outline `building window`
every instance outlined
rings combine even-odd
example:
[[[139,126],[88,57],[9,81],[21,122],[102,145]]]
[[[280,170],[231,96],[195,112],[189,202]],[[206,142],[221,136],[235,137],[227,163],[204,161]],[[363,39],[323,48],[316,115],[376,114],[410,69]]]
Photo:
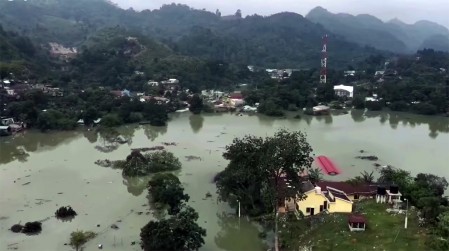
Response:
[[[358,200],[359,199],[359,195],[358,194],[354,194],[354,200]]]
[[[312,208],[307,207],[306,209],[306,213],[310,213],[311,209]]]

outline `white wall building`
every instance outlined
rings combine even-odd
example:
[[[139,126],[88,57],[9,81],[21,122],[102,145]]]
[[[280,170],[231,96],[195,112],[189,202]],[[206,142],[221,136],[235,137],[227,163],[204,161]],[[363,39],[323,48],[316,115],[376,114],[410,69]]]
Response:
[[[348,97],[352,98],[353,96],[354,91],[354,87],[353,86],[337,85],[338,86],[334,86],[334,90],[336,95],[340,97]]]

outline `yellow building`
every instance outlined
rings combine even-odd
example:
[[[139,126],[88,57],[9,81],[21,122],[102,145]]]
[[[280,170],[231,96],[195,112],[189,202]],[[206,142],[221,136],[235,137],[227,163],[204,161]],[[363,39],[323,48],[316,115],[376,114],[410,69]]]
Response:
[[[318,214],[324,211],[331,213],[351,213],[354,202],[362,198],[372,198],[376,193],[378,187],[365,184],[354,185],[344,182],[336,182],[328,181],[318,182],[315,186],[309,181],[303,181],[298,188],[294,187],[287,178],[282,178],[279,183],[281,191],[286,192],[286,199],[280,203],[279,208],[281,212],[301,212],[306,216]],[[298,190],[304,194],[303,198],[298,198]]]
[[[320,213],[324,211],[331,213],[351,213],[352,211],[353,203],[343,191],[331,187],[327,187],[324,191],[318,186],[313,189],[305,192],[305,198],[301,201],[298,197],[296,200],[296,211],[300,211],[306,216],[314,215]]]

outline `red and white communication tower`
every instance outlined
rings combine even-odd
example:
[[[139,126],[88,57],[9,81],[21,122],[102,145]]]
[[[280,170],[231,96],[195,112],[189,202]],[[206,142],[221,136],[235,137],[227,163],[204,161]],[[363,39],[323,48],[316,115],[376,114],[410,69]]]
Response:
[[[322,40],[323,45],[321,53],[321,64],[320,79],[320,83],[324,83],[325,84],[327,80],[327,61],[328,57],[327,50],[328,36],[327,34],[323,36],[323,42]]]

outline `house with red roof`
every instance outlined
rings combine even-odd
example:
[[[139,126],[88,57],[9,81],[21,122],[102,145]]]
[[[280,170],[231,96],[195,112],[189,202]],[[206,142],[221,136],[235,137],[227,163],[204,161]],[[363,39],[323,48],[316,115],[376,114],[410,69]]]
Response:
[[[323,181],[313,184],[308,180],[303,180],[298,182],[294,182],[282,176],[278,182],[278,191],[283,195],[284,201],[278,201],[280,212],[289,212],[301,213],[306,216],[311,216],[325,211],[329,213],[352,213],[354,202],[364,198],[374,198],[377,193],[377,185],[371,184],[354,184],[346,182],[332,181]],[[301,193],[305,195],[304,197],[300,197]]]
[[[359,184],[355,184],[347,182],[341,181],[321,181],[316,183],[316,186],[318,186],[322,188],[322,189],[326,189],[328,187],[334,188],[344,192],[351,201],[355,201],[366,198],[374,198],[377,192],[377,185],[364,183]]]

